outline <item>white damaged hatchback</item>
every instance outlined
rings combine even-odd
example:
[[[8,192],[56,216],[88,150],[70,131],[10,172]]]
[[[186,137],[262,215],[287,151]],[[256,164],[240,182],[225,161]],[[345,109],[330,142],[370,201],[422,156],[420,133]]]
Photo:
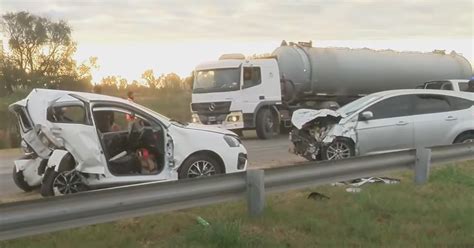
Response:
[[[138,104],[119,98],[96,94],[55,90],[34,89],[26,98],[13,104],[8,108],[17,116],[25,155],[14,163],[13,177],[17,186],[26,191],[40,186],[42,196],[63,195],[98,188],[152,181],[165,181],[244,171],[247,166],[247,152],[236,135],[227,130],[192,124],[181,123],[167,118]]]

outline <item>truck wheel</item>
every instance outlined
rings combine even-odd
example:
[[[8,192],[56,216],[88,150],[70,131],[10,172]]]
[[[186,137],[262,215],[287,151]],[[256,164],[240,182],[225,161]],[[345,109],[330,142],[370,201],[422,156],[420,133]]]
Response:
[[[270,109],[264,108],[259,111],[257,116],[256,123],[256,131],[258,138],[263,139],[271,139],[273,136],[275,131],[275,127],[279,127],[278,123],[276,123],[276,121]]]
[[[322,152],[322,159],[325,160],[336,160],[349,158],[354,156],[355,152],[354,145],[347,139],[340,138],[336,138],[332,143],[327,146],[323,147]]]
[[[215,175],[224,173],[223,166],[217,161],[213,158],[209,156],[202,154],[193,155],[185,160],[179,170],[178,177],[179,179],[203,177]]]

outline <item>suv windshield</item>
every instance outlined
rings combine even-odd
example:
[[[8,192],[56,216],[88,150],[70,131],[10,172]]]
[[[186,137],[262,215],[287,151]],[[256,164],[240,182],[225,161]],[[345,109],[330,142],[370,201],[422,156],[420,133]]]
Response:
[[[240,89],[240,74],[241,69],[240,68],[231,68],[221,69],[205,70],[197,71],[193,89],[193,93],[223,92],[228,91],[234,91]]]

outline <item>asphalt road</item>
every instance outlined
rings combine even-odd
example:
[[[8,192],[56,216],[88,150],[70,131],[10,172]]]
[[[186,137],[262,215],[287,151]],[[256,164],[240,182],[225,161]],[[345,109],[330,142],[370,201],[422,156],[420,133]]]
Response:
[[[256,138],[254,133],[250,132],[245,132],[244,135],[243,142],[248,151],[249,162],[250,162],[249,168],[264,168],[282,166],[305,161],[301,158],[288,152],[289,143],[287,135],[282,135],[270,140],[260,140]],[[0,200],[5,197],[15,196],[16,197],[22,197],[23,192],[15,186],[11,174],[12,172],[13,160],[17,159],[21,154],[19,149],[10,150],[0,151]]]

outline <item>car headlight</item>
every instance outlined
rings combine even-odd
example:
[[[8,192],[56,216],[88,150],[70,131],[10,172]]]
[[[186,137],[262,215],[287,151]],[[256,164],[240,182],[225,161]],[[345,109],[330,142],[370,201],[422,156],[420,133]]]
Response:
[[[229,146],[232,147],[238,147],[240,144],[240,140],[234,136],[229,135],[225,135],[224,138],[224,139]]]

